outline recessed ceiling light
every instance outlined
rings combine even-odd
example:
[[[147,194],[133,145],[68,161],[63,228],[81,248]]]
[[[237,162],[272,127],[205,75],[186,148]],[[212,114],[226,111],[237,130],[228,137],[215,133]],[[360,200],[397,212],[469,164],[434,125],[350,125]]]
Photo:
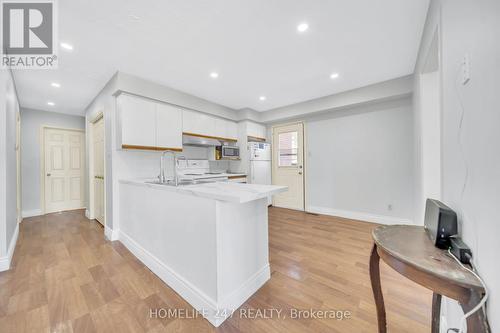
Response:
[[[61,44],[60,42],[60,46],[65,49],[68,50],[73,50],[73,46],[70,44],[62,42]]]
[[[52,87],[60,88],[62,86],[58,83],[54,82],[52,83],[51,84]]]
[[[300,23],[297,27],[298,32],[306,32],[304,31],[308,30],[309,26],[307,23]]]
[[[210,77],[215,79],[218,78],[219,74],[216,72],[211,72],[210,75]]]
[[[139,21],[142,19],[138,16],[133,14],[129,14],[129,19],[132,21]]]
[[[54,102],[50,102],[50,101],[46,103],[50,106],[54,106],[56,104]]]
[[[339,74],[337,73],[332,73],[330,76],[331,79],[335,79],[339,77]]]
[[[261,101],[265,101],[266,100],[266,96],[260,96],[259,99]]]

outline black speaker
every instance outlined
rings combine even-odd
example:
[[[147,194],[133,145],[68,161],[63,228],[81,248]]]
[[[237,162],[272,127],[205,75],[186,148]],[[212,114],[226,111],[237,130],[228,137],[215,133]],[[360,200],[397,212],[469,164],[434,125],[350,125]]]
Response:
[[[453,210],[438,200],[431,199],[427,199],[426,202],[424,226],[427,233],[436,247],[443,249],[447,249],[450,245],[450,237],[457,235],[457,215]]]

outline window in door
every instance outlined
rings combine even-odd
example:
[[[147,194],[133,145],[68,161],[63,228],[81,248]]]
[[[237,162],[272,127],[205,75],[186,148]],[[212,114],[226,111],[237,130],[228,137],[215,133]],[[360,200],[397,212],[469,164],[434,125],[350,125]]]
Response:
[[[287,167],[296,166],[298,162],[298,132],[295,131],[291,132],[279,133],[279,148],[278,146],[279,154],[279,167]]]

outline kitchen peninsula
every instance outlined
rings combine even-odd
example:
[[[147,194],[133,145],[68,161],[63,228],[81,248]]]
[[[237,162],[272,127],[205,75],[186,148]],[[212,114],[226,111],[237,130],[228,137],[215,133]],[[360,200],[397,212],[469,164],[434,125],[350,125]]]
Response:
[[[179,186],[151,183],[141,180],[120,180],[120,224],[119,239],[131,252],[215,326],[219,326],[230,314],[240,306],[270,278],[268,250],[268,196],[286,191],[287,187],[279,186],[219,182]]]

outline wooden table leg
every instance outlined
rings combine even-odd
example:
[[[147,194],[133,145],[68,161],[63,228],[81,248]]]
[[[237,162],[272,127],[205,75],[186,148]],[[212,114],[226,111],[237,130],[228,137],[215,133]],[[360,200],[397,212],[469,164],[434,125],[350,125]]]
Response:
[[[384,301],[381,286],[380,277],[380,273],[379,264],[380,258],[377,252],[377,247],[374,243],[371,254],[369,267],[371,284],[377,311],[378,329],[378,333],[386,333],[387,329],[386,322],[386,315]]]
[[[434,292],[433,294],[432,307],[432,315],[431,332],[434,333],[439,333],[440,323],[441,302],[441,300],[442,296],[439,294]]]
[[[491,332],[489,325],[484,314],[483,309],[480,309],[467,318],[467,332],[474,332],[487,333]],[[483,295],[471,289],[466,301],[460,302],[463,311],[466,313],[473,309],[480,301]]]

